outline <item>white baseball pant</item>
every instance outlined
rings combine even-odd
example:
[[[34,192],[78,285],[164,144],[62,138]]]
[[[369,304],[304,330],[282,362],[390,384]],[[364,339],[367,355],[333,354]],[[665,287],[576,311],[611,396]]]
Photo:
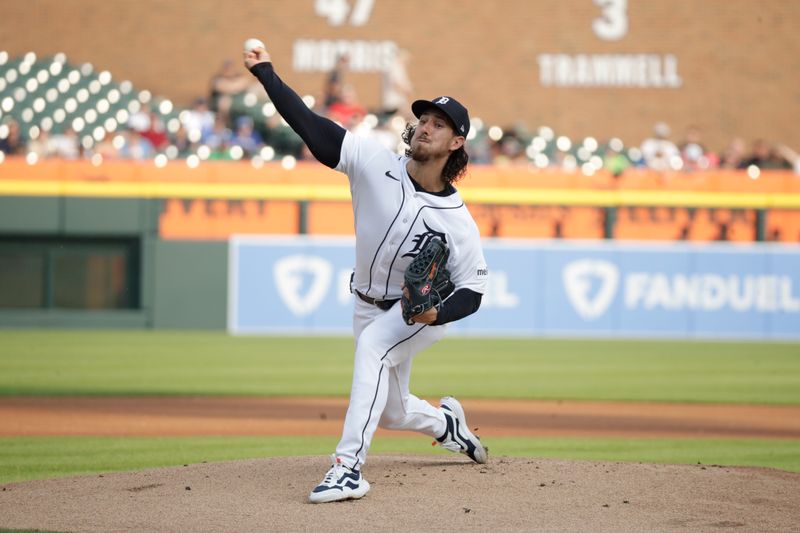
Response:
[[[409,382],[413,357],[445,336],[447,326],[429,326],[422,324],[407,325],[402,318],[400,302],[386,312],[356,297],[353,321],[355,341],[355,353],[351,394],[341,439],[336,449],[336,454],[346,466],[358,469],[364,464],[373,437],[378,425],[388,429],[417,431],[434,438],[442,436],[446,429],[446,422],[442,411],[410,393]]]

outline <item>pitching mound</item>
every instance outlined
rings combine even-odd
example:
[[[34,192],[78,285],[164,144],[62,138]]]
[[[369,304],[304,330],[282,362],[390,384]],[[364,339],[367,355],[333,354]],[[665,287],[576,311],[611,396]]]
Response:
[[[469,463],[461,456],[374,456],[363,471],[373,487],[363,500],[315,505],[306,503],[307,494],[328,469],[327,458],[313,457],[274,458],[207,464],[9,484],[0,487],[0,527],[74,531],[265,531],[392,530],[515,531],[546,530],[639,531],[668,530],[719,531],[720,527],[763,531],[800,529],[800,474],[759,468],[583,462],[521,458],[495,457],[485,466]]]

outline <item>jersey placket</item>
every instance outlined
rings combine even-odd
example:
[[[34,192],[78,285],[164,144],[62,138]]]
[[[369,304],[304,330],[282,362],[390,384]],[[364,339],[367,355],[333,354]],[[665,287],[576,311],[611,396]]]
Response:
[[[389,294],[391,288],[389,284],[393,272],[394,258],[399,256],[400,249],[403,245],[409,232],[409,226],[413,223],[415,213],[420,209],[418,194],[406,191],[407,200],[403,206],[402,210],[391,229],[387,238],[387,244],[381,252],[377,262],[379,266],[376,270],[373,280],[373,290],[377,291],[383,299],[398,296]],[[407,187],[404,182],[403,187]]]

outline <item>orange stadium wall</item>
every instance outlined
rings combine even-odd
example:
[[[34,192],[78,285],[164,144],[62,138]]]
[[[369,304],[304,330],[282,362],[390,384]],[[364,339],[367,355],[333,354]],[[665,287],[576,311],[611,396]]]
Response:
[[[338,45],[352,51],[357,61],[350,78],[362,101],[372,108],[379,103],[380,72],[398,48],[411,51],[410,75],[417,95],[428,97],[451,93],[466,101],[473,116],[504,127],[522,123],[533,129],[544,124],[573,139],[590,135],[602,140],[617,135],[629,146],[648,136],[655,122],[667,119],[678,142],[691,124],[698,127],[710,149],[719,151],[736,135],[748,140],[762,138],[800,148],[800,83],[800,45],[795,26],[800,17],[800,2],[783,0],[705,0],[701,2],[665,0],[598,2],[591,0],[525,0],[440,2],[379,0],[320,1],[240,0],[232,4],[211,0],[153,0],[100,2],[85,0],[38,0],[27,2],[5,2],[0,20],[0,46],[13,57],[31,51],[43,57],[63,51],[71,63],[91,62],[95,67],[184,106],[207,93],[210,79],[225,59],[238,60],[243,39],[256,35],[266,41],[284,78],[301,93],[319,96],[328,65]],[[600,70],[587,78],[586,64]],[[608,68],[625,71],[609,79]]]
[[[248,200],[203,199],[187,200],[167,199],[160,217],[160,236],[165,239],[226,239],[235,234],[301,234],[300,205],[296,202]],[[756,212],[750,209],[663,207],[627,207],[617,209],[612,231],[614,238],[623,240],[698,241],[735,241],[752,242],[758,240]],[[504,238],[601,239],[606,237],[606,210],[597,207],[557,206],[504,206],[473,204],[469,207],[483,236]],[[354,223],[350,203],[321,201],[307,203],[304,233],[336,236],[353,235]],[[800,211],[777,210],[769,212],[766,228],[766,240],[800,243]]]
[[[800,178],[790,172],[764,170],[757,180],[740,171],[666,172],[630,170],[616,177],[604,171],[588,177],[579,172],[474,165],[458,185],[484,237],[594,239],[612,238],[638,240],[755,241],[800,242]],[[225,240],[234,234],[290,234],[352,235],[354,226],[345,176],[319,164],[303,161],[290,171],[273,162],[257,169],[247,162],[207,162],[194,170],[179,160],[161,169],[148,162],[108,161],[98,167],[87,161],[43,161],[31,166],[20,158],[8,158],[0,167],[0,195],[134,198],[158,200],[157,229],[159,238],[170,240]],[[644,194],[640,199],[625,199],[636,193]]]

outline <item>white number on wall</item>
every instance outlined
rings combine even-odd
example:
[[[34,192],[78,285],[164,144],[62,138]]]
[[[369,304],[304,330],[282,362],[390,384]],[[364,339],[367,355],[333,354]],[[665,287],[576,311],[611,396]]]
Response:
[[[602,16],[593,21],[592,26],[594,33],[601,39],[611,41],[622,39],[628,32],[627,0],[594,0],[594,4],[601,8]]]
[[[375,0],[355,0],[352,9],[348,0],[315,0],[314,8],[317,15],[328,19],[329,24],[333,26],[339,26],[343,24],[347,21],[351,26],[363,26],[368,22]]]

